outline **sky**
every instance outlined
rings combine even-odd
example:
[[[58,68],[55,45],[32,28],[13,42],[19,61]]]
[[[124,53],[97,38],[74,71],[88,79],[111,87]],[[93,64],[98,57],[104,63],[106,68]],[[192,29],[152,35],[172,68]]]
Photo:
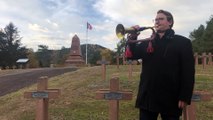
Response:
[[[174,18],[174,24],[173,28],[176,34],[180,34],[188,38],[190,33],[201,25],[206,25],[206,21],[208,21],[213,13],[213,0],[0,0],[0,28],[3,29],[11,22],[18,28],[19,34],[22,38],[21,43],[28,48],[32,48],[35,52],[38,48],[38,45],[46,45],[50,49],[60,50],[62,47],[71,48],[71,41],[74,35],[77,35],[80,39],[80,44],[97,44],[110,49],[114,51],[119,40],[116,36],[115,31],[117,24],[122,24],[127,28],[134,25],[147,26],[154,26],[153,20],[156,16],[156,12],[161,9],[166,10],[172,13]],[[150,32],[141,32],[140,36],[145,38],[150,36]],[[92,25],[92,30],[87,30],[87,22]]]

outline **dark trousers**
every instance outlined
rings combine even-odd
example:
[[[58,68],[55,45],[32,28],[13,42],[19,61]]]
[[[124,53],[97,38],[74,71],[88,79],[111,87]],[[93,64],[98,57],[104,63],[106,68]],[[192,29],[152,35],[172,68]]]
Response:
[[[179,120],[180,116],[171,116],[173,115],[162,114],[157,112],[153,112],[142,109],[140,109],[140,120],[157,120],[159,113],[161,115],[162,120]]]

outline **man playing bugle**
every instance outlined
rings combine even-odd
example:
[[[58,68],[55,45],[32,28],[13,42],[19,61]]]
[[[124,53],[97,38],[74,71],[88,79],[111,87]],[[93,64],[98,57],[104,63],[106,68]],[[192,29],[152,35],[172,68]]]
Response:
[[[182,109],[187,105],[190,104],[194,85],[194,77],[195,71],[194,60],[191,42],[189,39],[180,35],[176,35],[173,29],[172,29],[174,21],[171,13],[167,11],[163,10],[159,10],[154,21],[155,29],[155,37],[153,40],[149,40],[143,41],[139,43],[127,43],[128,49],[127,59],[142,59],[142,72],[141,72],[139,88],[136,102],[136,106],[140,111],[140,120],[157,120],[159,114],[163,120],[179,120],[182,113]],[[137,39],[137,34],[129,34],[128,40],[132,40]],[[132,26],[136,30],[140,28],[139,26]]]

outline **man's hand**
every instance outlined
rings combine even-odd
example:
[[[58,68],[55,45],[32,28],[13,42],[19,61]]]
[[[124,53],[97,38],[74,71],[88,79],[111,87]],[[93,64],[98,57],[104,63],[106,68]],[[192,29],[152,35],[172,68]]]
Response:
[[[182,108],[186,107],[187,103],[183,101],[179,100],[178,105],[179,108],[184,109]]]
[[[134,30],[139,30],[140,28],[140,26],[139,25],[135,25],[135,26],[130,27],[136,29]]]
[[[127,39],[130,40],[137,40],[137,38],[140,33],[141,32],[137,32],[140,28],[140,26],[139,25],[135,25],[135,26],[130,27],[136,30],[135,32],[130,34],[131,33],[127,34]]]

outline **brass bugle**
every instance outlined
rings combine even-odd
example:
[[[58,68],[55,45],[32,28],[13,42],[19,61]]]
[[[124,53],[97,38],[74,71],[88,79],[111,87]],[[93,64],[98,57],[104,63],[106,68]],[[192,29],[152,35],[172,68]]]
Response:
[[[152,29],[153,34],[155,32],[153,27],[142,27],[136,30],[137,29],[131,28],[125,28],[122,24],[118,24],[116,27],[116,34],[119,39],[123,39],[125,35],[125,34],[129,33],[130,34],[136,33],[147,29]]]

